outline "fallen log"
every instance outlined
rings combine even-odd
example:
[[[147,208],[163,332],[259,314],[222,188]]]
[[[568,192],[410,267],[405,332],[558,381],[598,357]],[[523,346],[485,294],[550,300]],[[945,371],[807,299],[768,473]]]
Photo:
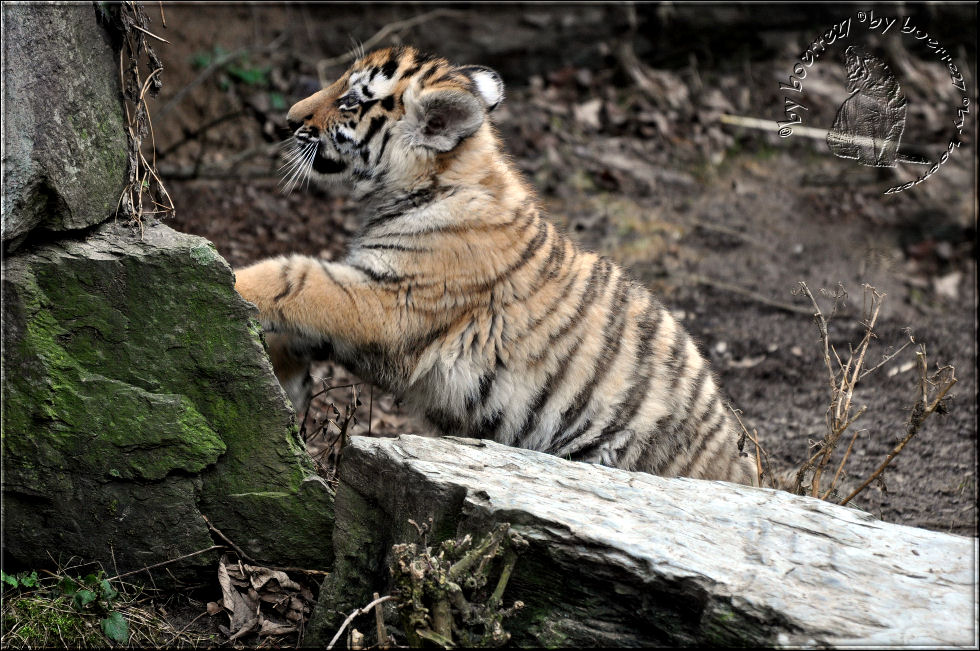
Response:
[[[332,635],[345,614],[365,604],[389,582],[385,560],[393,543],[418,540],[415,524],[433,518],[428,544],[466,532],[483,533],[505,521],[531,545],[519,557],[503,602],[524,601],[525,607],[503,623],[518,646],[750,645],[754,646],[975,645],[977,540],[878,521],[865,512],[779,491],[690,479],[672,479],[567,461],[548,455],[471,439],[404,437],[394,439],[355,437],[343,453],[336,504],[336,571],[325,583],[307,642]]]

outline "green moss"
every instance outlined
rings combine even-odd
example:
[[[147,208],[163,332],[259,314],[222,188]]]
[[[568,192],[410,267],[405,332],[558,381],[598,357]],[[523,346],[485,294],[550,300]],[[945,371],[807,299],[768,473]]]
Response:
[[[189,252],[191,259],[201,265],[210,265],[219,257],[212,243],[207,243],[191,248]]]
[[[54,498],[57,508],[76,509],[72,502],[102,504],[91,516],[100,520],[111,507],[124,517],[127,505],[77,496],[77,477],[160,482],[174,476],[198,476],[198,496],[187,505],[208,514],[213,523],[257,558],[313,568],[329,566],[332,495],[324,483],[306,480],[316,472],[300,444],[294,419],[263,353],[260,331],[252,309],[234,293],[231,270],[208,242],[155,225],[130,240],[108,225],[85,240],[52,244],[5,261],[4,470],[17,469],[17,485],[29,486],[30,494],[53,495],[49,477],[65,477],[67,494]],[[207,532],[199,517],[192,520]]]
[[[84,618],[73,612],[66,599],[18,598],[4,611],[4,633],[15,630],[17,641],[28,647],[49,647],[54,645],[71,647],[104,647],[107,641],[95,628],[88,625]]]
[[[58,322],[50,310],[39,309],[27,325],[21,351],[40,361],[46,373],[12,383],[11,396],[15,400],[13,410],[9,408],[5,425],[13,432],[33,432],[31,437],[22,436],[5,439],[8,452],[28,456],[36,449],[42,464],[59,468],[73,467],[91,473],[125,478],[160,479],[174,470],[196,472],[215,462],[227,447],[187,397],[175,394],[156,394],[88,370],[108,366],[105,338],[93,335],[92,323],[98,323],[106,311],[89,312],[81,331],[67,331],[64,321]],[[97,329],[116,333],[125,327],[123,319],[113,324],[100,324]],[[31,427],[31,422],[48,422],[48,428]]]

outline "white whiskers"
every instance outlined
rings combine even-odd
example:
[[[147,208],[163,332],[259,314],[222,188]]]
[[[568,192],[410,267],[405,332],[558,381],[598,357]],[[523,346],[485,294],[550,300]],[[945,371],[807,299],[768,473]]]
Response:
[[[304,181],[308,184],[317,150],[320,141],[312,141],[300,146],[293,137],[283,144],[292,144],[297,148],[292,152],[287,154],[285,162],[278,170],[284,174],[280,184],[280,188],[286,195],[291,194],[292,190],[302,185]]]

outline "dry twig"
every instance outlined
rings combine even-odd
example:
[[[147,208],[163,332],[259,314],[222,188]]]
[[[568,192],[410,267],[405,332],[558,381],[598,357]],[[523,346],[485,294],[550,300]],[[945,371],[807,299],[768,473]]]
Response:
[[[442,18],[456,16],[465,16],[466,12],[452,9],[440,8],[413,17],[388,24],[384,26],[377,32],[353,50],[338,56],[318,61],[316,67],[320,83],[325,87],[333,82],[326,74],[327,70],[332,66],[346,63],[354,60],[381,43],[385,38],[436,18]]]
[[[809,309],[776,300],[735,284],[710,278],[699,274],[677,274],[677,276],[689,282],[704,285],[733,293],[770,307],[792,313],[809,315],[813,313]]]
[[[332,639],[326,647],[328,650],[333,648],[338,639],[346,628],[357,616],[369,613],[375,607],[383,603],[395,599],[390,594],[383,597],[377,597],[364,607],[354,610],[345,620]]]
[[[756,453],[756,458],[757,478],[759,486],[762,486],[764,477],[768,475],[771,488],[777,488],[775,479],[772,469],[770,456],[761,445],[758,440],[758,432],[754,429],[750,433],[744,424],[741,418],[741,411],[736,409],[732,404],[727,405],[735,417],[742,431],[739,441],[740,451],[746,438],[754,444]],[[765,468],[763,468],[763,456],[765,461]]]
[[[213,545],[213,546],[193,552],[171,559],[164,561],[135,570],[114,576],[107,579],[109,582],[122,578],[167,565],[175,563],[188,558],[223,548],[223,545]]]
[[[945,414],[946,408],[946,396],[957,380],[954,367],[949,365],[941,367],[929,378],[926,360],[925,346],[920,344],[920,350],[916,352],[920,373],[920,395],[912,410],[906,429],[906,434],[874,472],[863,483],[839,503],[846,504],[880,476],[885,469],[915,435],[921,427],[926,418],[937,411]],[[930,403],[929,394],[929,387],[934,387],[933,397]]]
[[[793,490],[797,495],[806,493],[825,500],[835,495],[835,491],[860,430],[854,432],[828,487],[821,492],[821,478],[845,432],[867,411],[867,405],[854,409],[855,388],[861,380],[893,360],[909,346],[916,343],[910,331],[906,330],[908,341],[895,351],[884,355],[879,363],[868,369],[863,369],[871,341],[876,338],[875,329],[885,295],[870,285],[864,285],[864,298],[863,314],[864,335],[856,348],[849,347],[848,355],[843,360],[829,340],[829,324],[848,296],[841,284],[832,295],[834,303],[829,317],[824,315],[805,282],[800,282],[795,294],[807,296],[813,307],[813,317],[819,332],[829,392],[829,400],[826,416],[826,432],[822,440],[816,443],[814,453],[801,465],[796,474]],[[914,406],[903,438],[869,478],[839,503],[846,504],[880,476],[885,469],[919,430],[924,420],[935,411],[943,411],[945,407],[945,396],[956,381],[953,366],[940,367],[930,379],[927,372],[924,346],[920,345],[917,357],[920,370],[919,396]],[[933,399],[929,398],[929,387],[934,388]],[[810,485],[803,485],[809,476]]]
[[[117,203],[116,213],[127,218],[142,230],[142,216],[147,215],[173,215],[175,205],[155,169],[155,152],[148,161],[142,150],[144,139],[149,135],[151,151],[155,151],[154,133],[147,104],[147,97],[155,97],[162,85],[160,77],[163,67],[160,60],[148,43],[146,35],[167,42],[148,30],[149,19],[138,3],[129,1],[116,5],[107,5],[103,10],[120,39],[119,62],[120,83],[123,91],[128,143],[128,160],[127,183]],[[150,71],[144,80],[141,76],[141,66]]]

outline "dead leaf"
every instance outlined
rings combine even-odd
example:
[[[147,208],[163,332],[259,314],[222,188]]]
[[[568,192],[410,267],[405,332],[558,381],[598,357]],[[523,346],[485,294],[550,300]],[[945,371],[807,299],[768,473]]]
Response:
[[[253,633],[259,636],[278,636],[296,633],[306,620],[312,609],[313,594],[309,589],[291,578],[283,571],[260,566],[252,566],[241,562],[229,563],[226,554],[219,563],[218,574],[223,596],[219,603],[213,602],[208,605],[208,612],[215,613],[223,609],[229,612],[231,620],[229,627],[218,627],[231,643]]]
[[[243,635],[242,631],[248,632],[257,625],[255,614],[258,608],[258,604],[248,599],[235,589],[229,574],[229,570],[225,554],[219,562],[218,575],[219,584],[222,590],[224,608],[229,611],[231,620],[229,628],[232,634],[229,640],[238,638]]]
[[[298,591],[301,589],[299,585],[290,579],[284,572],[261,567],[254,567],[246,565],[246,570],[250,572],[250,580],[252,587],[256,590],[261,590],[270,581],[274,579],[282,589],[293,591]]]
[[[295,625],[287,624],[278,624],[266,619],[262,624],[258,634],[260,636],[284,635],[294,633],[298,630]]]

